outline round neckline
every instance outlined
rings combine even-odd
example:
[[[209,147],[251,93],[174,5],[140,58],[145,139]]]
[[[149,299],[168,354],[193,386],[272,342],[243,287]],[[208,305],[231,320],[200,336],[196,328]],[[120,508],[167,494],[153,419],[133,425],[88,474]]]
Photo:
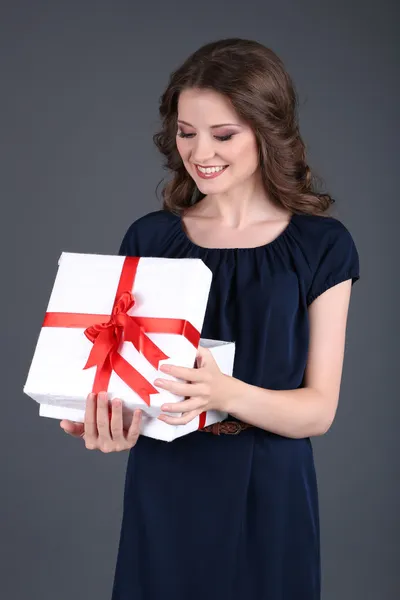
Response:
[[[293,213],[285,228],[273,239],[269,242],[257,246],[247,247],[210,247],[202,246],[194,242],[188,235],[185,228],[182,217],[181,215],[176,215],[178,220],[180,232],[186,241],[193,247],[203,251],[212,252],[249,252],[257,250],[269,248],[278,243],[289,234],[294,224],[297,214]]]

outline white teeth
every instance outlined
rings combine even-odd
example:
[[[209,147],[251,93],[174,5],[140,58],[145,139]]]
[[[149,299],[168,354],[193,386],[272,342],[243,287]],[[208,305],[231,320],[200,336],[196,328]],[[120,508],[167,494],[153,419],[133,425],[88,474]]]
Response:
[[[197,167],[201,173],[208,174],[219,172],[221,171],[226,167],[218,167],[204,168],[197,165]]]

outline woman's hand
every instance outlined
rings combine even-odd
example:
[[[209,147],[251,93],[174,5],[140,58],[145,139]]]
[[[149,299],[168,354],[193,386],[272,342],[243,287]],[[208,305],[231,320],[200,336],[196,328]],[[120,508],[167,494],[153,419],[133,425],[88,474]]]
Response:
[[[166,412],[173,412],[182,413],[181,417],[161,415],[157,418],[171,425],[186,424],[207,410],[224,410],[225,400],[230,392],[234,379],[225,375],[221,372],[210,351],[204,347],[199,347],[197,357],[198,368],[193,369],[169,365],[162,365],[159,370],[185,381],[179,382],[163,379],[158,379],[154,381],[155,386],[187,398],[180,402],[162,405],[161,409]]]
[[[128,450],[136,444],[140,433],[141,410],[134,410],[132,420],[128,431],[123,429],[122,410],[122,401],[118,399],[113,399],[110,410],[106,391],[97,395],[92,393],[88,395],[86,404],[85,417],[84,423],[78,423],[67,420],[63,420],[59,423],[65,432],[75,437],[82,437],[85,441],[86,448],[90,450],[99,450],[105,453]]]

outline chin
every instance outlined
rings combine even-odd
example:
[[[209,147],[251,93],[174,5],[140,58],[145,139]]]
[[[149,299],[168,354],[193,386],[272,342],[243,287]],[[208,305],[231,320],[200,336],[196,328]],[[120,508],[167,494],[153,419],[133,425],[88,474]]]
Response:
[[[216,193],[226,193],[229,189],[230,186],[225,183],[210,180],[211,181],[205,181],[201,179],[199,180],[196,179],[195,182],[200,192],[205,194]]]

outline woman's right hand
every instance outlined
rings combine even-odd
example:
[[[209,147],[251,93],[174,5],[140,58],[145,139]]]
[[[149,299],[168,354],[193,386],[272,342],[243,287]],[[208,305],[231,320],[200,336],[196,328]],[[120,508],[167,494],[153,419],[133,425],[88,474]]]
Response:
[[[122,401],[116,398],[112,400],[110,412],[109,407],[108,396],[106,392],[102,392],[97,395],[91,392],[87,397],[84,423],[79,423],[63,419],[60,423],[61,428],[67,433],[75,437],[80,437],[84,439],[86,448],[90,450],[99,450],[105,453],[118,452],[131,449],[136,443],[140,434],[141,410],[137,410],[133,411],[132,420],[128,431],[123,429],[122,410]]]

